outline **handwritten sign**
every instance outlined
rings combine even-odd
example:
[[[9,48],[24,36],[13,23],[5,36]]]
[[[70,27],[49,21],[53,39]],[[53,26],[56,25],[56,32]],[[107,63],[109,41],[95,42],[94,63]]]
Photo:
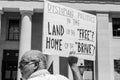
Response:
[[[85,12],[79,11],[81,10],[76,10],[59,4],[47,1],[45,1],[44,4],[44,15],[43,32],[43,44],[42,49],[45,54],[53,55],[57,55],[67,57],[70,55],[77,56],[77,57],[85,59],[94,60],[95,60],[96,48],[96,16],[89,14]],[[73,50],[77,53],[71,54],[70,53],[70,51],[74,51]]]

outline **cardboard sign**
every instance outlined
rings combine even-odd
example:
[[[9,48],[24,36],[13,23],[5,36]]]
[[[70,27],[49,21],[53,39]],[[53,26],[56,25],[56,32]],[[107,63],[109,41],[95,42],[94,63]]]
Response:
[[[96,16],[89,14],[85,12],[79,11],[81,10],[76,10],[59,4],[47,1],[45,1],[44,4],[44,15],[43,32],[43,44],[42,49],[45,54],[53,55],[57,55],[67,57],[70,55],[76,56],[80,58],[92,60],[95,60],[96,48]],[[70,54],[70,51],[75,51],[75,53]]]

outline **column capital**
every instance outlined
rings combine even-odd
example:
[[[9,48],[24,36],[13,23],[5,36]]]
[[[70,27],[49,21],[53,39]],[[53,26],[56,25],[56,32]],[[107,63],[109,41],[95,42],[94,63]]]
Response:
[[[28,15],[33,15],[33,11],[29,10],[20,10],[20,13],[23,15],[27,14]]]
[[[108,17],[109,15],[109,13],[104,13],[106,12],[102,13],[98,13],[95,15],[99,16]]]
[[[20,8],[19,10],[21,15],[26,15],[24,14],[29,15],[33,15],[33,10],[35,9],[31,8]]]
[[[1,7],[0,8],[0,14],[3,14],[3,11]]]

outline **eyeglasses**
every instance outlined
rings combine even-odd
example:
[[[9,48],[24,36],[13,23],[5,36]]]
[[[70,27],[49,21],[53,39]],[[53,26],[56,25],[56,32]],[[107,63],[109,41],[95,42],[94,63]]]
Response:
[[[22,61],[18,64],[20,64],[19,69],[23,69],[25,67],[23,66],[34,64],[38,63],[38,61],[32,60],[28,62],[26,61]]]

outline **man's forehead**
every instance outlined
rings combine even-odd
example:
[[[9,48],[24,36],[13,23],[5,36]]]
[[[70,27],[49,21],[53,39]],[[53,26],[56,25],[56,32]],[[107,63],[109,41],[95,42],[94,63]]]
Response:
[[[28,57],[24,57],[20,60],[23,61],[27,62],[32,61],[36,61],[40,59],[38,56],[34,56],[30,57],[32,56],[26,56]]]

